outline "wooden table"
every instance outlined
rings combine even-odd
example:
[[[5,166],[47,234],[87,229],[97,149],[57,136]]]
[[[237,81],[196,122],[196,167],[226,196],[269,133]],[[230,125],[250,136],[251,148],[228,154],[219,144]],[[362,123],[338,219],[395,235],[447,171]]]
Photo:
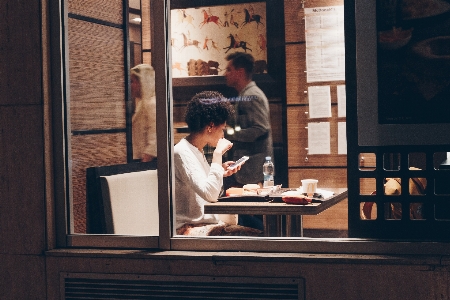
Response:
[[[258,215],[263,215],[264,230],[266,236],[303,236],[302,215],[316,215],[347,198],[348,194],[347,188],[324,188],[320,190],[330,191],[334,193],[331,197],[320,199],[314,199],[312,204],[304,205],[287,204],[281,201],[281,196],[267,197],[260,196],[248,197],[243,196],[218,198],[220,202],[204,204],[204,212],[207,214],[235,214]]]

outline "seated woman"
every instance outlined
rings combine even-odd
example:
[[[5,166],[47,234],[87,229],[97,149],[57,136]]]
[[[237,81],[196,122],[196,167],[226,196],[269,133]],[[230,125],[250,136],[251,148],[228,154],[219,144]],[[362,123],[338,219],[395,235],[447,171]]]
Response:
[[[224,176],[229,176],[237,172],[241,168],[231,169],[227,168],[233,161],[222,163],[222,156],[234,145],[229,141],[223,138],[227,120],[234,112],[233,106],[219,92],[204,91],[195,95],[188,104],[185,119],[191,133],[174,146],[175,180],[176,232],[180,235],[211,236],[241,235],[250,236],[262,236],[262,231],[255,229],[237,225],[225,223],[219,219],[219,215],[204,214],[204,204],[208,202],[216,202],[221,192]],[[207,145],[215,148],[210,166],[206,159],[202,149]]]

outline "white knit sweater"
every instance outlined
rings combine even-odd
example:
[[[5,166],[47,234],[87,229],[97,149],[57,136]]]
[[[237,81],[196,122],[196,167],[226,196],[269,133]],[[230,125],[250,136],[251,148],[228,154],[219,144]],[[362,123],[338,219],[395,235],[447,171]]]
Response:
[[[217,202],[223,183],[223,176],[224,170],[222,166],[216,163],[208,164],[203,152],[191,144],[186,139],[182,139],[174,148],[175,178],[175,197],[176,227],[177,229],[187,223],[190,224],[207,223],[212,224],[221,223],[217,215],[205,214],[203,205],[208,202]]]

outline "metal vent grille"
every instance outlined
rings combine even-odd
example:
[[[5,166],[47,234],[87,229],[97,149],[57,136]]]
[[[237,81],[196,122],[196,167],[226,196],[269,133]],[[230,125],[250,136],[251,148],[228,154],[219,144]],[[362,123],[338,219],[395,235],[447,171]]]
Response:
[[[181,277],[173,276],[164,280],[122,279],[107,278],[103,279],[99,278],[76,278],[64,277],[64,289],[65,299],[177,299],[256,299],[260,300],[269,299],[303,299],[303,291],[299,293],[303,288],[303,281],[297,279],[263,278],[232,278],[210,277]],[[133,277],[138,277],[135,275],[129,275]],[[191,281],[186,281],[186,279],[191,279]],[[275,283],[272,281],[279,281]]]

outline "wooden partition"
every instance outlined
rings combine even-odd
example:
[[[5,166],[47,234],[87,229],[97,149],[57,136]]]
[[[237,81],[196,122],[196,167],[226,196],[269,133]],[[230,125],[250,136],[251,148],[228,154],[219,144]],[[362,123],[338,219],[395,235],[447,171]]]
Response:
[[[291,0],[284,0],[284,7],[285,12],[286,68],[287,134],[289,182],[289,187],[297,187],[301,185],[301,179],[314,178],[319,180],[318,187],[347,187],[347,155],[338,154],[337,148],[338,144],[337,140],[338,136],[337,127],[338,122],[345,122],[345,117],[338,117],[337,110],[337,85],[345,85],[345,81],[339,81],[307,83],[305,24],[304,8],[309,8],[331,6],[343,6],[343,0],[315,0],[311,1]],[[304,216],[303,220],[305,229],[348,230],[347,199],[317,216]],[[330,85],[331,94],[332,118],[309,118],[308,86]],[[330,122],[330,141],[331,155],[308,155],[308,122]]]

